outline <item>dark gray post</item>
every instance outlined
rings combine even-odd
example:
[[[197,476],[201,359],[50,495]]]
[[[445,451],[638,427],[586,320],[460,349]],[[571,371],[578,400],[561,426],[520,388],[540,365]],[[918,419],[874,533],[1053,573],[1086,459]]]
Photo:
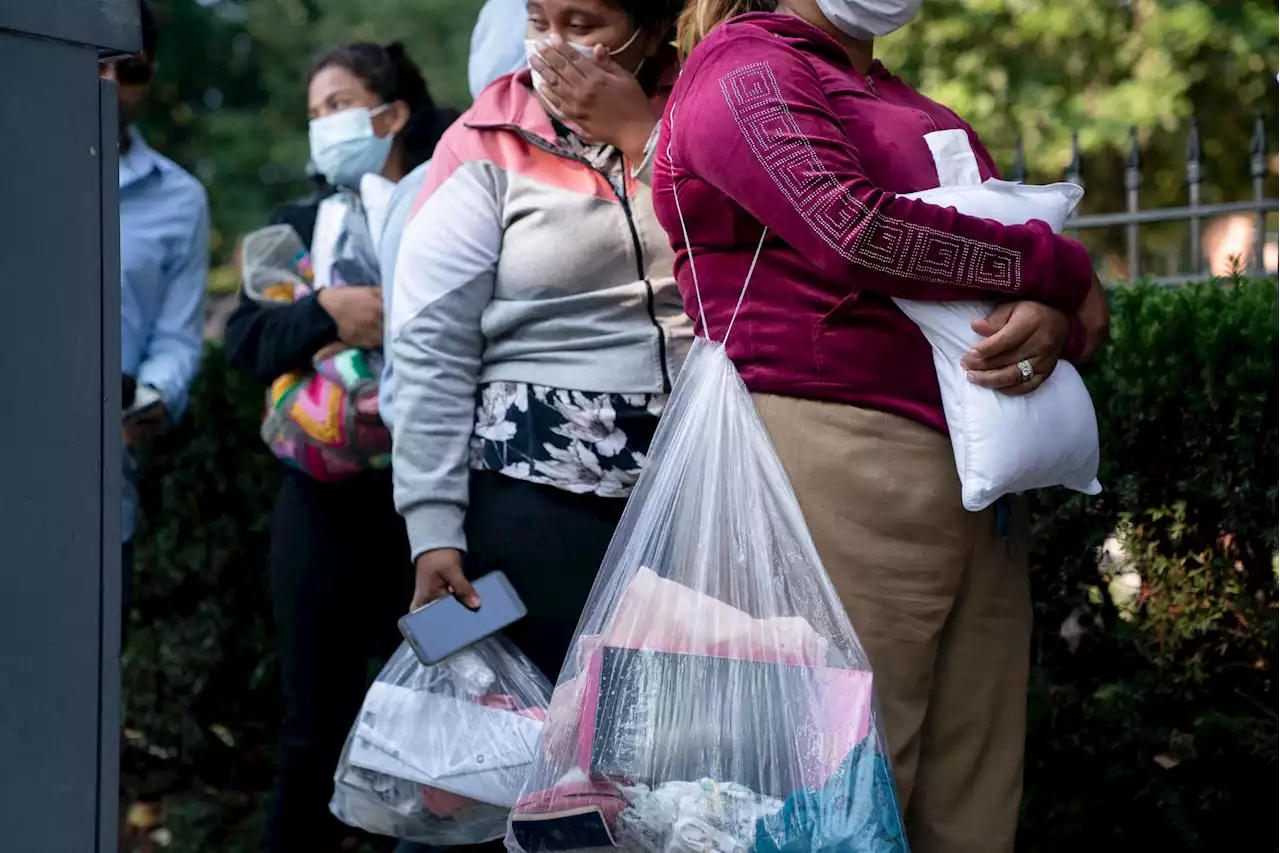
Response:
[[[0,486],[0,712],[0,847],[8,853],[109,853],[116,850],[118,821],[120,573],[120,320],[116,91],[97,79],[98,50],[133,51],[140,47],[137,0],[3,0],[0,4],[0,228],[0,279],[4,284],[5,345],[0,351],[0,375],[6,377],[0,443],[6,450]]]
[[[1027,173],[1025,162],[1024,150],[1022,138],[1020,136],[1015,140],[1014,163],[1011,172],[1011,180],[1018,182],[1025,182]]]

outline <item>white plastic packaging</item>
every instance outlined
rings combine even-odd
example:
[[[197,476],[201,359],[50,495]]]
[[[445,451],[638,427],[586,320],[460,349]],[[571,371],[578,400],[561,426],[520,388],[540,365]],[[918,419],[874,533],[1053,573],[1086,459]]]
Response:
[[[503,837],[508,815],[525,783],[544,723],[551,685],[517,649],[501,636],[493,637],[432,667],[421,664],[407,645],[402,645],[371,686],[345,747],[336,772],[331,811],[343,822],[370,832],[441,847],[477,844]]]

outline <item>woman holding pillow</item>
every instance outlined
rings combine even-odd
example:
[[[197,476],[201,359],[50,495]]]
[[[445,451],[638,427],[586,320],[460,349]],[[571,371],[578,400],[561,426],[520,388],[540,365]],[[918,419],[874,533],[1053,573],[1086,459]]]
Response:
[[[689,253],[698,264],[705,336],[722,339],[750,267],[757,264],[728,351],[754,397],[798,495],[823,561],[872,660],[912,848],[916,853],[1012,851],[1020,799],[1031,610],[1027,575],[1027,522],[1020,502],[978,513],[965,512],[929,345],[892,298],[929,301],[1006,300],[975,329],[984,339],[964,361],[972,382],[1015,395],[1036,390],[1060,360],[1085,361],[1104,343],[1108,323],[1106,302],[1083,247],[1039,222],[1010,227],[897,196],[938,186],[939,170],[924,135],[949,128],[966,132],[984,179],[997,175],[991,158],[963,119],[914,91],[872,59],[872,40],[911,21],[921,0],[692,0],[682,19],[681,46],[690,53],[656,141],[655,207],[677,250],[677,276],[691,315],[699,314]]]

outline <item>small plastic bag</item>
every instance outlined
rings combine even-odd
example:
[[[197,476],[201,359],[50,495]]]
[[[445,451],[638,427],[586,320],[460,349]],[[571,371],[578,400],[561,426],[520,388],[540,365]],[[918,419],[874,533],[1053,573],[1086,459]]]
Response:
[[[280,224],[262,228],[243,237],[240,249],[242,286],[246,295],[255,302],[262,305],[289,304],[311,293],[314,281],[309,252],[292,225]]]
[[[505,638],[493,637],[434,666],[423,665],[406,644],[401,646],[372,685],[346,743],[335,774],[335,790],[329,809],[344,823],[377,834],[443,847],[483,843],[503,837],[508,816],[526,781],[546,715],[550,693],[549,681]]]
[[[873,697],[873,677],[866,657],[816,552],[794,493],[746,388],[720,344],[696,339],[656,434],[647,466],[634,490],[597,579],[555,691],[535,766],[510,822],[506,843],[511,852],[578,851],[613,848],[648,853],[752,852],[905,853],[907,847]]]

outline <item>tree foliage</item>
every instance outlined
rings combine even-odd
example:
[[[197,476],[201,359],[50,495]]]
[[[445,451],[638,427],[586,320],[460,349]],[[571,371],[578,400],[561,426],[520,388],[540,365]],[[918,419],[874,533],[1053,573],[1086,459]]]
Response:
[[[1086,211],[1123,210],[1123,159],[1129,144],[1129,126],[1136,126],[1145,162],[1144,207],[1184,203],[1186,128],[1193,114],[1199,119],[1204,141],[1204,201],[1239,199],[1249,194],[1248,159],[1254,114],[1261,113],[1272,132],[1276,125],[1277,6],[1268,0],[929,0],[918,19],[878,48],[891,69],[970,120],[1006,169],[1012,165],[1014,140],[1021,137],[1032,180],[1058,180],[1070,158],[1072,133],[1077,130],[1085,161]],[[211,190],[217,262],[226,262],[238,235],[260,225],[272,206],[305,191],[306,113],[302,78],[308,59],[322,48],[345,40],[403,41],[422,67],[437,101],[462,109],[469,102],[465,73],[470,34],[480,0],[155,0],[163,28],[156,100],[145,127],[159,149],[193,170]],[[1268,191],[1275,194],[1273,168]]]
[[[1189,120],[1195,115],[1203,129],[1206,166],[1205,201],[1240,198],[1249,184],[1248,159],[1253,116],[1261,111],[1275,130],[1277,6],[1265,0],[1052,0],[930,0],[918,21],[886,40],[881,54],[892,69],[968,119],[1004,164],[1011,164],[1015,139],[1022,138],[1029,172],[1038,179],[1059,179],[1071,158],[1071,134],[1077,131],[1083,154],[1107,154],[1085,171],[1092,210],[1118,209],[1123,185],[1112,172],[1129,147],[1129,128],[1136,127],[1146,163],[1145,206],[1184,203],[1185,136]]]
[[[214,231],[215,263],[227,263],[239,236],[262,225],[273,207],[307,191],[305,168],[307,160],[305,73],[310,58],[327,47],[349,41],[402,42],[421,68],[437,103],[462,108],[470,102],[465,73],[470,35],[481,0],[153,0],[162,29],[157,80],[144,129],[157,148],[195,173],[209,189]]]

